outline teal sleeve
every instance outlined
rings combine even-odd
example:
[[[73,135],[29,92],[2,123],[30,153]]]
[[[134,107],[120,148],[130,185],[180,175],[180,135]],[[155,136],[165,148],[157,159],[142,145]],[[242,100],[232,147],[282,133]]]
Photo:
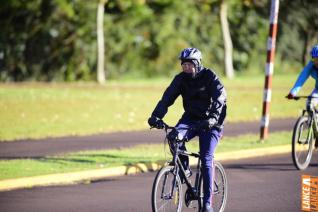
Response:
[[[313,68],[313,63],[310,61],[304,68],[298,77],[298,78],[295,83],[293,87],[290,91],[290,93],[294,95],[295,97],[297,94],[301,89],[303,85],[306,81],[310,75],[310,73]]]

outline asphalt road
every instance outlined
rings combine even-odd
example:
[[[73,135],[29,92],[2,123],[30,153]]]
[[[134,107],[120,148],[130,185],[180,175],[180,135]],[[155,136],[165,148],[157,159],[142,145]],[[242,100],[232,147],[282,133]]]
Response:
[[[136,212],[151,211],[151,205],[150,201],[151,189],[155,173],[145,173],[132,176],[118,177],[85,184],[65,186],[33,188],[25,190],[19,190],[0,193],[0,212],[18,212],[22,211],[27,212],[42,211],[51,212],[88,212],[102,212],[100,211],[115,212],[127,211]],[[243,212],[256,211],[263,212],[285,212],[300,211],[301,185],[301,175],[304,174],[318,176],[318,151],[315,150],[312,165],[307,170],[302,172],[295,169],[291,160],[290,154],[276,156],[256,158],[224,162],[229,184],[229,196],[226,211]]]
[[[45,157],[45,156],[77,151],[88,150],[110,149],[128,147],[139,144],[158,143],[162,143],[164,138],[164,132],[161,130],[148,130],[146,131],[124,132],[111,133],[77,137],[77,136],[56,138],[50,138],[39,140],[23,140],[12,142],[0,142],[0,159],[38,158]],[[225,125],[224,136],[235,136],[250,133],[259,133],[260,127],[260,122],[241,122],[239,123],[229,123]],[[270,121],[269,131],[272,132],[286,130],[291,131],[296,120],[295,118],[290,118],[288,119],[274,119]]]

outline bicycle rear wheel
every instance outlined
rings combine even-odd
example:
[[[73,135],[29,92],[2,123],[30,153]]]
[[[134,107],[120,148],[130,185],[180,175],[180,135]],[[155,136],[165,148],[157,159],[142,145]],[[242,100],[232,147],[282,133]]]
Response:
[[[182,207],[182,185],[179,176],[176,176],[176,180],[173,194],[171,194],[173,183],[175,177],[173,173],[173,166],[166,166],[162,168],[161,168],[157,175],[153,184],[152,193],[152,208],[153,212],[180,212]]]
[[[293,162],[296,168],[300,170],[303,170],[307,168],[310,162],[312,156],[313,148],[313,132],[312,125],[311,121],[308,116],[301,116],[297,121],[294,127],[292,141],[292,156]]]
[[[224,168],[223,167],[220,162],[214,162],[215,166],[214,175],[214,186],[212,196],[212,205],[215,212],[223,212],[225,208],[227,199],[227,191],[228,193],[227,186],[227,180]]]

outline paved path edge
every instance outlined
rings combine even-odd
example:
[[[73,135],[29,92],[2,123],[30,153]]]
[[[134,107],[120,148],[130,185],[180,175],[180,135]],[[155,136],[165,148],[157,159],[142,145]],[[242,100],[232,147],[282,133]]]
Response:
[[[122,166],[102,169],[81,171],[75,172],[54,174],[39,176],[4,180],[0,181],[0,191],[7,191],[19,189],[23,189],[37,187],[42,186],[63,185],[67,185],[74,184],[87,181],[89,183],[90,181],[102,179],[109,177],[114,177],[134,174],[152,171],[156,171],[166,163],[166,161],[159,161],[155,163],[139,163],[132,165]],[[262,148],[234,151],[222,153],[216,153],[215,159],[219,161],[234,160],[257,157],[279,154],[287,153],[291,151],[291,145],[283,145],[279,146]],[[190,158],[190,165],[196,165],[197,159],[193,158]]]

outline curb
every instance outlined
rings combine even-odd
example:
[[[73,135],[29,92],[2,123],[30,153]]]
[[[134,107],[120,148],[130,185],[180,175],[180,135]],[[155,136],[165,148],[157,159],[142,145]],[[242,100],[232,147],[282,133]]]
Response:
[[[67,173],[54,174],[39,176],[22,178],[5,180],[0,181],[0,191],[8,191],[12,190],[29,188],[41,186],[63,185],[76,184],[76,183],[101,179],[109,177],[121,176],[147,172],[151,171],[155,171],[159,169],[167,162],[165,161],[159,161],[155,163],[140,163],[132,165],[101,169],[93,170],[82,171]],[[280,146],[263,148],[256,149],[235,151],[231,152],[221,153],[216,153],[215,158],[219,161],[234,160],[273,155],[277,154],[288,153],[291,149],[290,145],[284,145]],[[190,165],[194,165],[197,163],[197,159],[190,157]]]

